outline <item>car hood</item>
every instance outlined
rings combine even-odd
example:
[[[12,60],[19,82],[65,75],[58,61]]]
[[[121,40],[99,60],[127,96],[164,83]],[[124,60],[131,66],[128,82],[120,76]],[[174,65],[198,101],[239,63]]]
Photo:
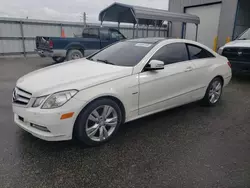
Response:
[[[250,47],[250,40],[236,40],[231,42],[230,42],[225,45],[224,48],[227,47]]]
[[[129,67],[116,66],[97,62],[90,61],[86,59],[78,59],[80,60],[71,61],[64,63],[47,67],[30,73],[20,78],[17,82],[17,87],[18,87],[28,92],[32,93],[32,96],[35,97],[49,94],[60,91],[74,89],[81,90],[96,85],[116,79],[127,76],[131,75],[133,68]]]

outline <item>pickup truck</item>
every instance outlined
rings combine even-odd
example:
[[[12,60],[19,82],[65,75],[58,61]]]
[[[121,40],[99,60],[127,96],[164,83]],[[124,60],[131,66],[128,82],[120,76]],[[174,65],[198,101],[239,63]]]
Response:
[[[118,30],[109,28],[105,28],[101,27],[102,28],[85,28],[81,35],[74,35],[76,36],[71,38],[55,37],[50,37],[36,36],[36,47],[35,51],[42,57],[51,57],[55,62],[59,63],[65,60],[70,61],[68,60],[78,59],[91,54],[109,45],[118,41],[126,39],[123,34],[121,34]]]
[[[249,28],[233,41],[228,43],[223,46],[219,48],[218,53],[223,56],[227,57],[232,66],[232,71],[235,73],[250,73],[250,28]]]

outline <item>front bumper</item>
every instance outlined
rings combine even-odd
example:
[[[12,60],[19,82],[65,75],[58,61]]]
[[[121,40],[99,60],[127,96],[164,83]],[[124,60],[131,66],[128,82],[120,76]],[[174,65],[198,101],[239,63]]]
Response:
[[[47,141],[54,141],[71,140],[72,138],[74,124],[77,117],[82,108],[82,103],[78,100],[73,98],[63,106],[59,108],[53,109],[27,108],[13,104],[14,120],[17,125],[34,136]],[[67,119],[61,120],[61,115],[70,112],[74,112],[73,117]],[[46,128],[46,131],[36,128],[38,126]]]
[[[250,73],[250,62],[235,61],[230,61],[230,62],[232,66],[232,70],[235,72],[246,72]]]
[[[47,50],[39,49],[35,49],[35,52],[41,57],[66,57],[66,55],[67,51],[65,50]]]

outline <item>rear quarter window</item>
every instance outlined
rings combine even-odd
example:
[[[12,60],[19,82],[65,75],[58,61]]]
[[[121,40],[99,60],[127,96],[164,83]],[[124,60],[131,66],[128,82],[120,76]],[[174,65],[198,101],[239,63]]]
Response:
[[[214,55],[205,49],[201,47],[195,45],[189,44],[187,44],[187,48],[189,53],[190,60],[201,59],[207,58],[211,58],[215,57]]]

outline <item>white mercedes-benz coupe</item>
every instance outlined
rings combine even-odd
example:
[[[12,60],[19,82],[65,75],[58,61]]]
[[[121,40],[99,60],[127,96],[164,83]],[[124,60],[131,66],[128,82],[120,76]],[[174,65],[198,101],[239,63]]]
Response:
[[[223,87],[229,83],[232,75],[230,65],[227,59],[221,56],[202,44],[192,41],[180,39],[148,38],[122,41],[103,49],[89,57],[52,66],[35,71],[20,78],[17,82],[13,92],[13,103],[14,120],[20,127],[38,138],[49,141],[69,140],[75,137],[86,144],[93,146],[103,143],[111,139],[117,132],[121,124],[168,109],[200,100],[211,107],[218,103],[222,93]]]

